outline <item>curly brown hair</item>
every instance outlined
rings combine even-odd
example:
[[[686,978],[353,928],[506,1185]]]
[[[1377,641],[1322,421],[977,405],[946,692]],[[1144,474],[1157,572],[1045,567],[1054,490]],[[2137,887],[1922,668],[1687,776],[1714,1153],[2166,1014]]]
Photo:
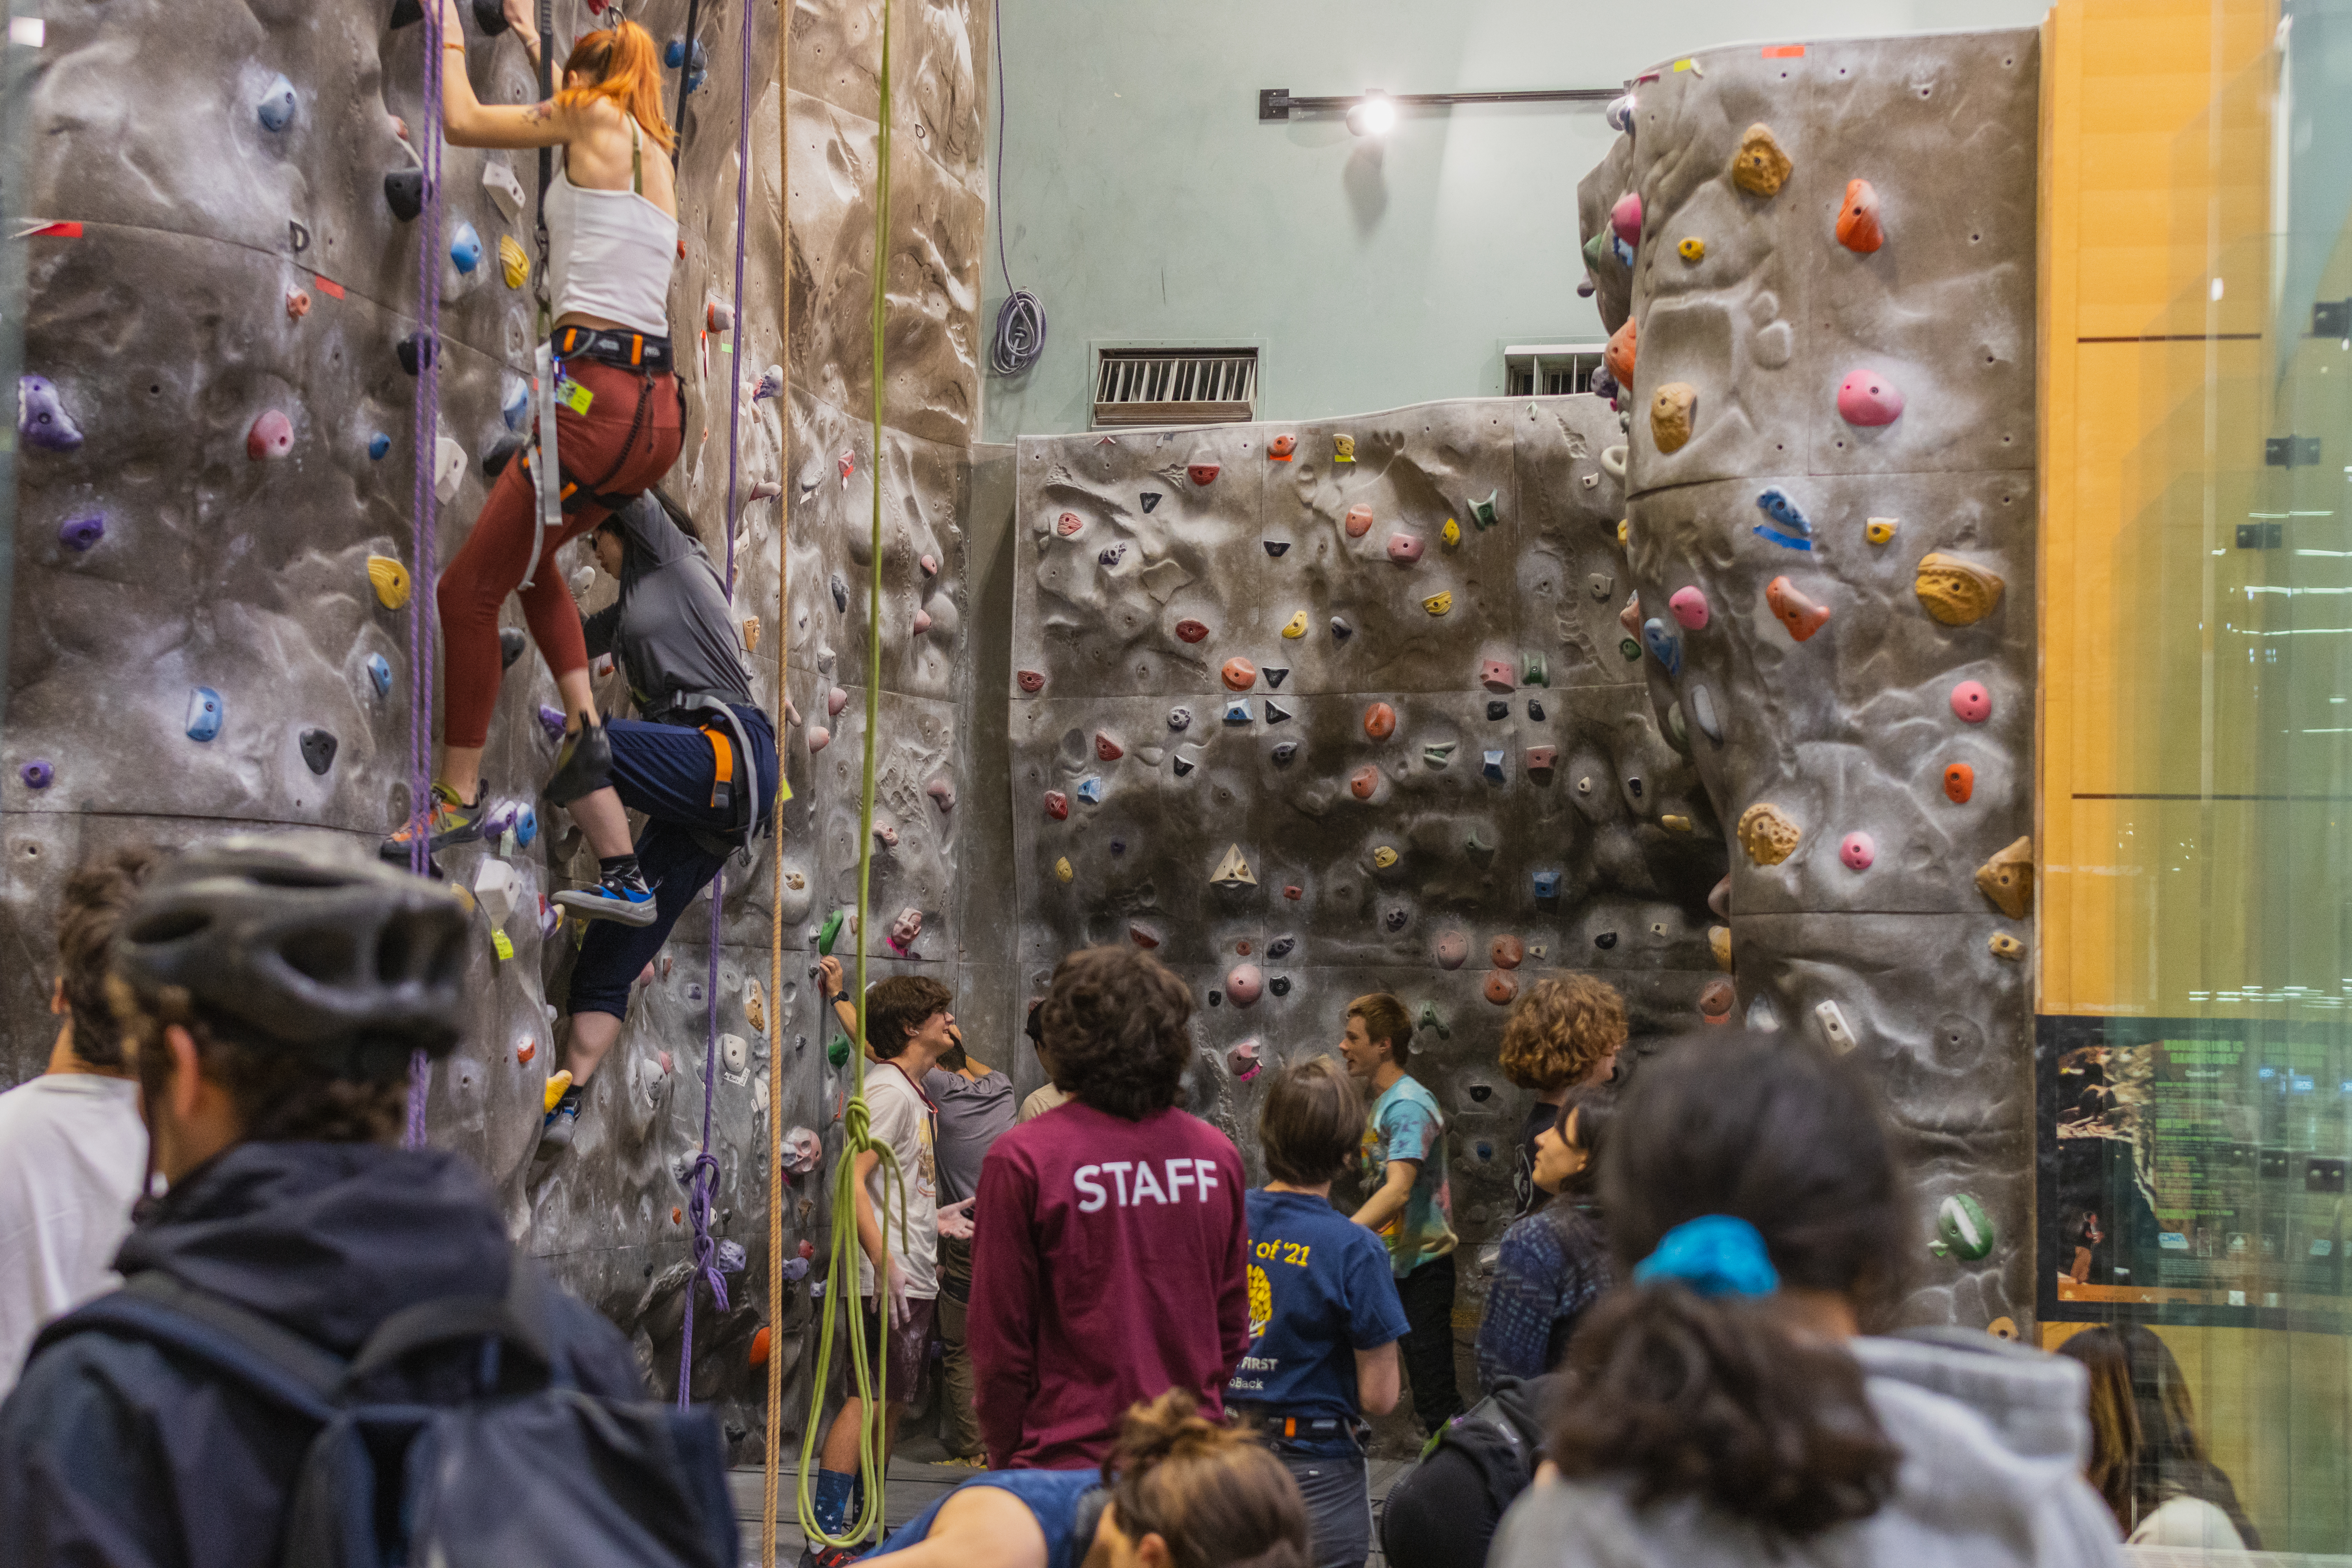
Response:
[[[1595,1066],[1623,1047],[1629,1033],[1623,1001],[1614,987],[1590,976],[1571,974],[1539,979],[1520,994],[1506,1023],[1498,1054],[1498,1065],[1514,1084],[1531,1090],[1548,1092],[1583,1080]]]
[[[894,975],[873,984],[866,993],[866,1041],[877,1060],[891,1060],[904,1053],[909,1041],[933,1015],[949,1010],[953,996],[949,988],[939,981],[921,975]]]
[[[197,1047],[200,1074],[226,1091],[240,1128],[239,1142],[390,1143],[405,1123],[407,1077],[363,1080],[339,1075],[329,1066],[303,1052],[248,1045],[226,1037],[198,1014],[185,988],[166,985],[152,1002],[144,1001],[119,974],[107,979],[109,1003],[133,1053],[137,1075],[149,1104],[162,1103],[175,1069],[164,1036],[169,1025],[185,1027]]]
[[[116,928],[161,857],[146,845],[132,845],[89,857],[67,879],[58,918],[59,979],[71,1021],[73,1054],[91,1068],[120,1068],[124,1065],[121,1034],[107,999],[106,984]]]
[[[1182,1076],[1192,1052],[1187,1026],[1193,1005],[1187,986],[1150,955],[1127,946],[1103,946],[1071,953],[1059,963],[1040,1014],[1045,1050],[1052,1059],[1055,1085],[1092,1108],[1134,1121],[1175,1104],[1181,1096]]]
[[[1161,1536],[1174,1568],[1308,1568],[1308,1527],[1305,1501],[1287,1468],[1252,1431],[1206,1418],[1189,1392],[1172,1389],[1153,1400],[1129,1406],[1101,1473],[1121,1531],[1139,1542],[1147,1533]]]

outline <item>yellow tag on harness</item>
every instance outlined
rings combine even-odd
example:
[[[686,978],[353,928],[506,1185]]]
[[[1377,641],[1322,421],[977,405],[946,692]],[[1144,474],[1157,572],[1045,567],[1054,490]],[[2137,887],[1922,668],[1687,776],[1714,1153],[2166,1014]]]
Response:
[[[566,377],[560,380],[556,389],[557,400],[571,407],[576,415],[586,416],[593,402],[593,395],[587,387]]]

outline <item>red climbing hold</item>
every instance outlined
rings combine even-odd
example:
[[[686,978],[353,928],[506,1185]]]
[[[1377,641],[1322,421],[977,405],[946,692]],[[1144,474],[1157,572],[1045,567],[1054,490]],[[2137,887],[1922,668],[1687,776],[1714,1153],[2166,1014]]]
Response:
[[[1023,669],[1017,672],[1016,679],[1021,690],[1026,693],[1034,694],[1042,690],[1045,683],[1045,677],[1043,671]]]
[[[291,450],[294,436],[290,421],[283,412],[271,408],[257,417],[249,430],[246,444],[248,457],[253,461],[275,460],[286,457]]]
[[[1245,658],[1236,657],[1225,661],[1221,669],[1221,679],[1227,689],[1237,691],[1250,690],[1257,679],[1257,670],[1253,662]]]
[[[1969,764],[1955,763],[1944,769],[1943,788],[1948,800],[1955,804],[1966,805],[1972,799],[1974,777],[1972,769]]]
[[[309,313],[312,303],[311,297],[306,290],[297,288],[289,290],[286,297],[286,310],[289,320],[299,321]]]
[[[1883,246],[1885,237],[1879,216],[1879,196],[1868,181],[1857,178],[1849,182],[1836,225],[1836,237],[1843,246],[1860,254],[1874,253]]]
[[[1548,778],[1557,766],[1557,747],[1546,745],[1528,748],[1525,757],[1525,768],[1531,776],[1538,776],[1538,783]]]
[[[1345,515],[1344,526],[1347,535],[1351,538],[1360,538],[1369,532],[1373,521],[1372,509],[1369,505],[1360,504],[1351,507]]]
[[[1095,736],[1095,748],[1098,759],[1105,762],[1118,761],[1124,756],[1123,746],[1108,732],[1098,731]]]
[[[1131,923],[1128,929],[1128,934],[1136,946],[1146,951],[1157,949],[1160,945],[1161,938],[1149,927],[1139,923]]]
[[[1370,800],[1377,790],[1380,775],[1378,767],[1366,765],[1355,771],[1350,779],[1350,790],[1355,798],[1361,800]]]
[[[1850,425],[1861,427],[1883,426],[1893,424],[1904,412],[1905,397],[1890,378],[1878,371],[1859,367],[1847,374],[1838,391],[1836,402],[1840,416]]]
[[[1296,436],[1286,434],[1273,437],[1269,442],[1268,454],[1271,460],[1287,462],[1293,459],[1296,443]]]
[[[1773,578],[1767,590],[1768,604],[1796,642],[1805,642],[1831,618],[1830,609],[1812,601],[1795,587],[1785,575]]]
[[[1507,661],[1497,659],[1482,660],[1480,674],[1481,683],[1489,690],[1499,694],[1509,695],[1516,688],[1513,667]]]
[[[1285,885],[1284,895],[1286,900],[1298,901],[1303,898],[1303,887],[1297,885]]]
[[[1517,983],[1515,977],[1507,973],[1498,971],[1489,974],[1485,984],[1484,994],[1487,1001],[1497,1005],[1505,1005],[1514,1000],[1517,993]]]
[[[1176,636],[1186,644],[1198,644],[1209,635],[1209,628],[1205,624],[1194,619],[1181,620],[1174,628]]]
[[[1204,488],[1214,481],[1221,470],[1220,465],[1213,463],[1196,463],[1187,466],[1187,475],[1194,485]]]
[[[1604,366],[1621,386],[1630,389],[1633,385],[1637,354],[1637,331],[1634,320],[1630,316],[1609,339],[1604,351]]]
[[[1992,701],[1989,689],[1980,683],[1971,680],[1962,682],[1953,689],[1949,700],[1952,710],[1958,717],[1969,723],[1981,723],[1990,716]]]
[[[1392,707],[1385,702],[1376,701],[1366,709],[1363,718],[1363,729],[1368,737],[1374,740],[1384,740],[1393,733],[1396,726],[1396,715]]]
[[[1516,935],[1506,934],[1495,937],[1490,943],[1490,961],[1496,969],[1509,970],[1517,968],[1525,958],[1525,945],[1523,940]]]
[[[1045,805],[1047,815],[1054,820],[1066,820],[1069,815],[1069,802],[1066,792],[1050,790],[1045,793]]]
[[[1736,995],[1735,987],[1729,980],[1718,977],[1707,982],[1701,991],[1698,1008],[1705,1022],[1711,1026],[1724,1026],[1729,1024]]]

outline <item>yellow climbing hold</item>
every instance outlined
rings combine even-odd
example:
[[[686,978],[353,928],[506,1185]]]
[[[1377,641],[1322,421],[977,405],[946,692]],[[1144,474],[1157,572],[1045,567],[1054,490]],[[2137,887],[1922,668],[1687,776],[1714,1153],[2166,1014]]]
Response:
[[[1355,461],[1355,444],[1351,435],[1339,434],[1334,436],[1334,462],[1351,462]]]
[[[1690,833],[1694,830],[1692,821],[1687,816],[1670,814],[1660,816],[1661,825],[1668,831],[1684,834]]]
[[[1448,614],[1453,606],[1453,596],[1450,591],[1442,591],[1423,600],[1423,608],[1433,616],[1441,616]]]
[[[1448,547],[1458,545],[1461,538],[1461,531],[1456,521],[1449,517],[1444,525],[1442,531],[1442,539]]]
[[[549,1077],[543,1088],[543,1112],[551,1111],[560,1101],[572,1081],[572,1074],[566,1069],[560,1069]]]
[[[1727,973],[1733,972],[1732,933],[1727,926],[1709,926],[1707,936],[1711,955],[1719,969]]]
[[[1308,621],[1305,611],[1300,611],[1294,614],[1282,628],[1282,637],[1294,640],[1303,637],[1307,628]]]
[[[411,591],[411,582],[407,570],[398,560],[372,554],[368,559],[368,574],[380,604],[388,610],[399,610],[407,604]]]
[[[1384,870],[1394,867],[1399,859],[1398,852],[1391,847],[1383,845],[1376,847],[1372,855],[1373,863],[1377,868]]]
[[[1889,543],[1895,539],[1900,520],[1893,518],[1868,518],[1865,523],[1865,538],[1872,545],[1884,545]]]
[[[1618,542],[1622,545],[1628,542],[1630,528],[1630,519],[1621,519],[1616,528],[1616,535]]]
[[[499,250],[505,282],[509,289],[520,289],[528,279],[529,258],[521,246],[510,236],[500,236]]]
[[[1685,237],[1677,246],[1677,252],[1686,263],[1695,263],[1704,258],[1706,250],[1706,242],[1697,237]]]
[[[1056,878],[1064,884],[1071,883],[1075,877],[1075,870],[1067,857],[1058,858],[1054,868]]]
[[[1768,198],[1777,195],[1791,172],[1793,164],[1769,127],[1759,122],[1748,127],[1731,163],[1731,174],[1736,186],[1749,195]]]

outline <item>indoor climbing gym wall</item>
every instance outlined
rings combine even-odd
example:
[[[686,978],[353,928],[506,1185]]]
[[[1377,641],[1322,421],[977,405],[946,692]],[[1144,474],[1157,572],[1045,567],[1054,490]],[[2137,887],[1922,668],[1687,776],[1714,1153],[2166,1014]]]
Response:
[[[413,732],[438,733],[411,656],[414,602],[467,536],[496,461],[527,425],[536,155],[444,150],[437,247],[439,351],[420,353],[424,26],[391,27],[392,0],[184,6],[110,0],[52,17],[32,109],[26,407],[53,416],[30,440],[21,496],[4,781],[6,965],[0,1085],[39,1072],[50,1043],[51,914],[63,877],[85,852],[133,837],[170,846],[232,828],[327,827],[369,847],[407,814]],[[710,1094],[714,1232],[731,1310],[699,1298],[692,1389],[724,1405],[730,1436],[756,1446],[765,1352],[799,1356],[808,1286],[775,1311],[765,1299],[768,1118],[786,1130],[788,1275],[828,1221],[809,1152],[835,1145],[845,1080],[809,976],[826,915],[855,904],[871,487],[885,490],[883,680],[873,940],[876,974],[918,969],[966,991],[958,844],[1009,839],[1001,788],[972,787],[965,525],[977,393],[974,318],[984,205],[979,91],[988,15],[971,0],[928,0],[897,14],[884,444],[873,450],[869,347],[881,40],[866,5],[796,0],[789,98],[779,79],[779,6],[704,0],[688,55],[686,0],[628,6],[687,71],[678,182],[682,246],[668,309],[688,405],[684,452],[663,487],[689,510],[714,561],[734,556],[736,605],[767,706],[789,641],[780,743],[791,788],[781,889],[766,846],[727,867],[713,1007],[708,893],[635,988],[625,1036],[596,1078],[572,1152],[550,1168],[531,1161],[577,922],[557,919],[547,895],[595,876],[584,841],[538,792],[554,760],[554,686],[508,601],[508,668],[484,765],[496,835],[442,855],[441,871],[475,894],[474,1026],[431,1084],[426,1135],[475,1158],[499,1189],[519,1241],[636,1336],[657,1384],[675,1388],[691,1237],[688,1186]],[[468,6],[464,65],[484,102],[528,103],[539,95],[520,40],[483,35]],[[583,540],[560,558],[584,612],[613,599]],[[558,57],[599,17],[595,0],[558,0]],[[411,530],[419,447],[439,517],[422,551]],[[739,141],[750,119],[741,297],[736,298]],[[771,910],[782,900],[784,984],[770,994]],[[415,418],[419,371],[438,370],[438,422]],[[1010,941],[982,921],[972,958],[1010,960]],[[625,684],[601,671],[599,704],[626,713]],[[778,572],[789,557],[789,637],[778,635]],[[1013,1032],[982,1004],[966,1006],[999,1039]],[[807,1381],[789,1368],[790,1428]]]
[[[2037,34],[2020,31],[1708,50],[1643,77],[1612,113],[1622,135],[1580,187],[1582,226],[1627,428],[1603,460],[1624,472],[1633,626],[1654,700],[1688,725],[1698,779],[1730,841],[1729,942],[1740,1016],[1862,1053],[1879,1072],[1923,1192],[1908,1317],[2026,1329],[2032,1310],[2031,987],[2034,621]]]
[[[1269,1069],[1337,1047],[1352,996],[1393,990],[1417,1016],[1412,1068],[1446,1110],[1456,1223],[1472,1247],[1496,1239],[1515,1211],[1509,1182],[1527,1097],[1495,1067],[1502,1021],[1521,985],[1563,970],[1597,973],[1624,993],[1638,1036],[1676,1032],[1730,1016],[1732,989],[1711,955],[1707,894],[1725,871],[1724,831],[1673,724],[1663,730],[1619,614],[1631,584],[1617,531],[1622,492],[1601,461],[1618,426],[1598,397],[1435,403],[1332,422],[1027,439],[1019,443],[1010,722],[1020,957],[1036,992],[1060,955],[1083,945],[1129,942],[1152,951],[1192,986],[1199,1051],[1191,1103],[1234,1139],[1259,1180],[1256,1120]]]

